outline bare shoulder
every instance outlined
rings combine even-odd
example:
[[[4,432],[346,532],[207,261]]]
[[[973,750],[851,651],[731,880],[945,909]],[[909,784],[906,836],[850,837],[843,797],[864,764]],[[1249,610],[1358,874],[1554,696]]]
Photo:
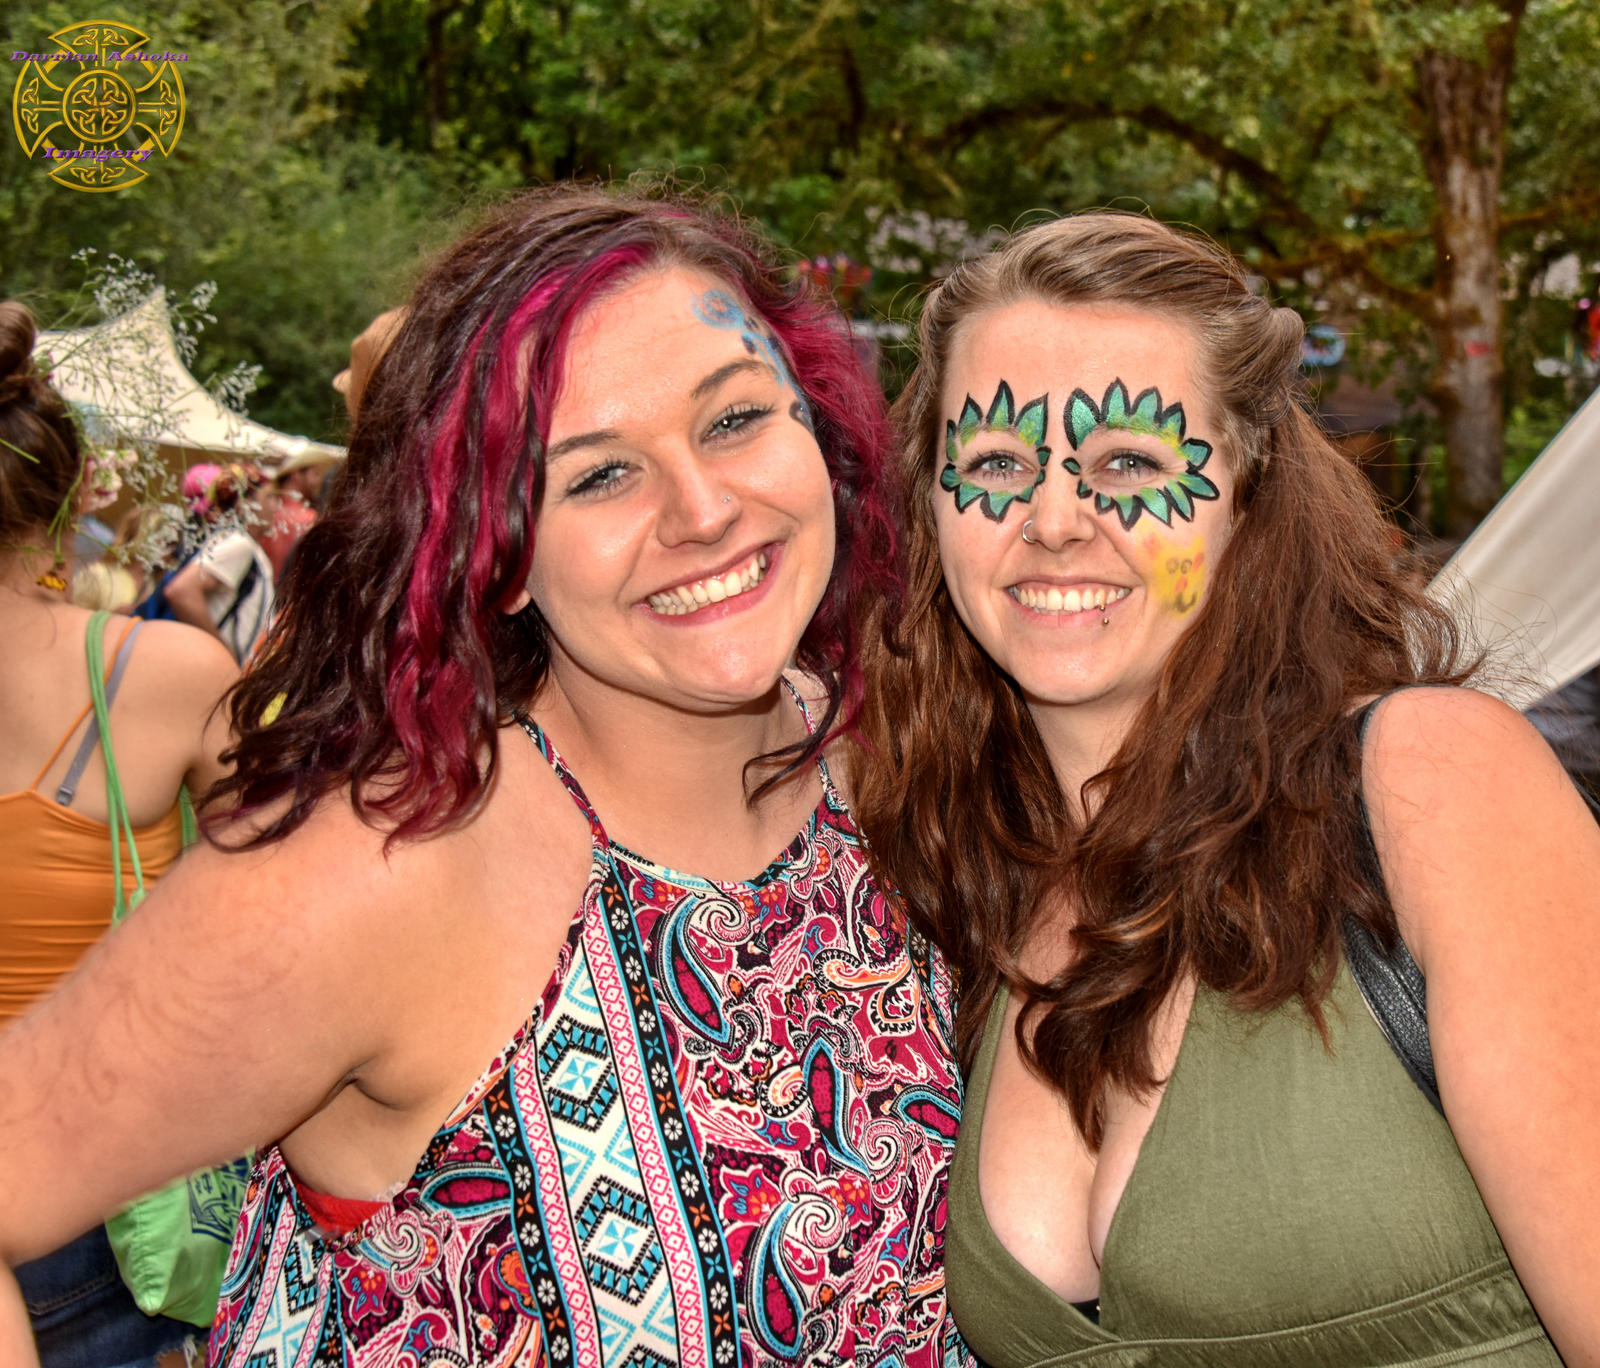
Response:
[[[142,626],[124,684],[125,703],[168,720],[186,733],[192,729],[198,742],[198,735],[217,701],[238,677],[238,668],[228,648],[218,639],[194,627],[174,621],[151,621]]]
[[[1385,809],[1412,807],[1449,811],[1471,806],[1487,794],[1509,796],[1508,785],[1531,794],[1543,792],[1552,797],[1572,788],[1554,755],[1540,734],[1520,713],[1489,695],[1468,687],[1407,688],[1379,702],[1368,730],[1362,761],[1368,804]]]
[[[1374,834],[1403,934],[1429,953],[1447,925],[1452,935],[1472,937],[1474,926],[1488,938],[1510,913],[1507,904],[1528,908],[1553,899],[1593,895],[1590,880],[1600,876],[1600,829],[1544,739],[1517,711],[1486,694],[1467,688],[1418,688],[1400,692],[1380,702],[1368,731],[1363,758],[1363,786]]]
[[[193,794],[203,793],[225,772],[218,757],[229,741],[230,723],[218,703],[239,675],[231,653],[215,637],[180,622],[149,622],[142,628],[117,707],[126,715],[138,719],[135,735],[160,748],[163,755],[180,757],[180,768]]]
[[[303,947],[347,934],[370,954],[388,937],[388,928],[405,925],[411,905],[422,905],[438,886],[449,881],[454,832],[433,840],[386,846],[386,833],[356,813],[347,787],[325,794],[302,824],[280,840],[254,847],[245,844],[276,815],[276,808],[259,810],[209,830],[210,839],[193,848],[164,881],[160,893],[176,889],[203,897],[206,889],[228,889],[230,906],[248,917],[263,917],[300,938]]]
[[[216,681],[229,682],[239,672],[233,656],[220,640],[190,625],[175,621],[152,621],[145,624],[138,643],[138,652],[172,683],[197,682],[207,686]]]

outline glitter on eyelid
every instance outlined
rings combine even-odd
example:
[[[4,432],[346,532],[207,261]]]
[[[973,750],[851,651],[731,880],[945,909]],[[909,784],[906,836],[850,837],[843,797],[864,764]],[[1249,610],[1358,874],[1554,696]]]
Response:
[[[1202,471],[1214,450],[1209,442],[1187,436],[1185,414],[1179,401],[1163,408],[1158,390],[1151,386],[1130,403],[1127,385],[1119,378],[1110,383],[1099,405],[1079,387],[1068,399],[1064,414],[1064,425],[1070,445],[1076,452],[1094,431],[1103,430],[1154,436],[1185,460],[1185,470],[1160,484],[1133,491],[1109,493],[1093,489],[1083,477],[1080,463],[1071,457],[1063,458],[1064,469],[1079,477],[1076,492],[1081,499],[1093,498],[1096,513],[1115,512],[1124,528],[1130,530],[1144,513],[1171,527],[1174,516],[1192,521],[1196,500],[1217,500],[1219,489]]]
[[[1046,477],[1051,450],[1043,444],[1048,413],[1048,395],[1037,398],[1017,409],[1013,392],[1006,380],[1001,380],[986,413],[968,393],[957,418],[946,420],[945,463],[940,473],[939,486],[952,494],[959,513],[976,504],[985,517],[996,522],[1003,521],[1012,503],[1031,503],[1035,491]],[[984,432],[1007,433],[1017,436],[1023,444],[1033,447],[1038,466],[1038,475],[1025,490],[996,491],[962,478],[957,468],[961,452]]]

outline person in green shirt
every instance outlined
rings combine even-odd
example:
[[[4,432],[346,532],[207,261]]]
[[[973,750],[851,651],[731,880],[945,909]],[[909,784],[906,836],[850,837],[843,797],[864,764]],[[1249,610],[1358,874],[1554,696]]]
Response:
[[[1238,262],[1207,242],[1134,215],[1088,214],[1032,228],[946,278],[925,303],[920,363],[898,403],[910,576],[907,617],[873,654],[856,805],[879,868],[959,972],[959,1040],[971,1079],[951,1183],[946,1252],[950,1306],[975,1352],[989,1364],[1363,1365],[1600,1363],[1600,1033],[1594,1029],[1600,966],[1600,832],[1545,743],[1512,709],[1464,684],[1477,676],[1452,622],[1405,579],[1368,482],[1316,429],[1298,390],[1301,318],[1255,294]],[[1426,983],[1426,1022],[1442,1112],[1411,1081],[1352,979],[1346,937],[1376,944]]]

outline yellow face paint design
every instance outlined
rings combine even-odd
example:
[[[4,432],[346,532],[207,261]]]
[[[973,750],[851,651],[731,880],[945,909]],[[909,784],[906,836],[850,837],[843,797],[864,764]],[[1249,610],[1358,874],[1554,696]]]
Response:
[[[1183,544],[1153,536],[1141,539],[1140,545],[1146,559],[1146,574],[1157,602],[1174,616],[1185,616],[1196,607],[1203,594],[1207,572],[1204,537],[1198,536]]]

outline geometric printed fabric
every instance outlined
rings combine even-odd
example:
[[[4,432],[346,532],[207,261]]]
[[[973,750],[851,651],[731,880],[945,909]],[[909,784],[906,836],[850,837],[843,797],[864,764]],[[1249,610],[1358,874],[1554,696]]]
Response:
[[[519,719],[589,821],[594,850],[586,894],[537,1010],[462,1100],[401,1191],[350,1233],[329,1239],[312,1223],[277,1147],[265,1150],[251,1176],[208,1349],[217,1368],[416,1368],[447,1365],[682,1368],[851,1363],[951,1368],[971,1361],[946,1314],[943,1275],[945,1185],[960,1106],[948,971],[871,879],[853,822],[822,768],[824,794],[807,827],[757,880],[718,883],[666,870],[614,844],[553,745],[529,719]]]

